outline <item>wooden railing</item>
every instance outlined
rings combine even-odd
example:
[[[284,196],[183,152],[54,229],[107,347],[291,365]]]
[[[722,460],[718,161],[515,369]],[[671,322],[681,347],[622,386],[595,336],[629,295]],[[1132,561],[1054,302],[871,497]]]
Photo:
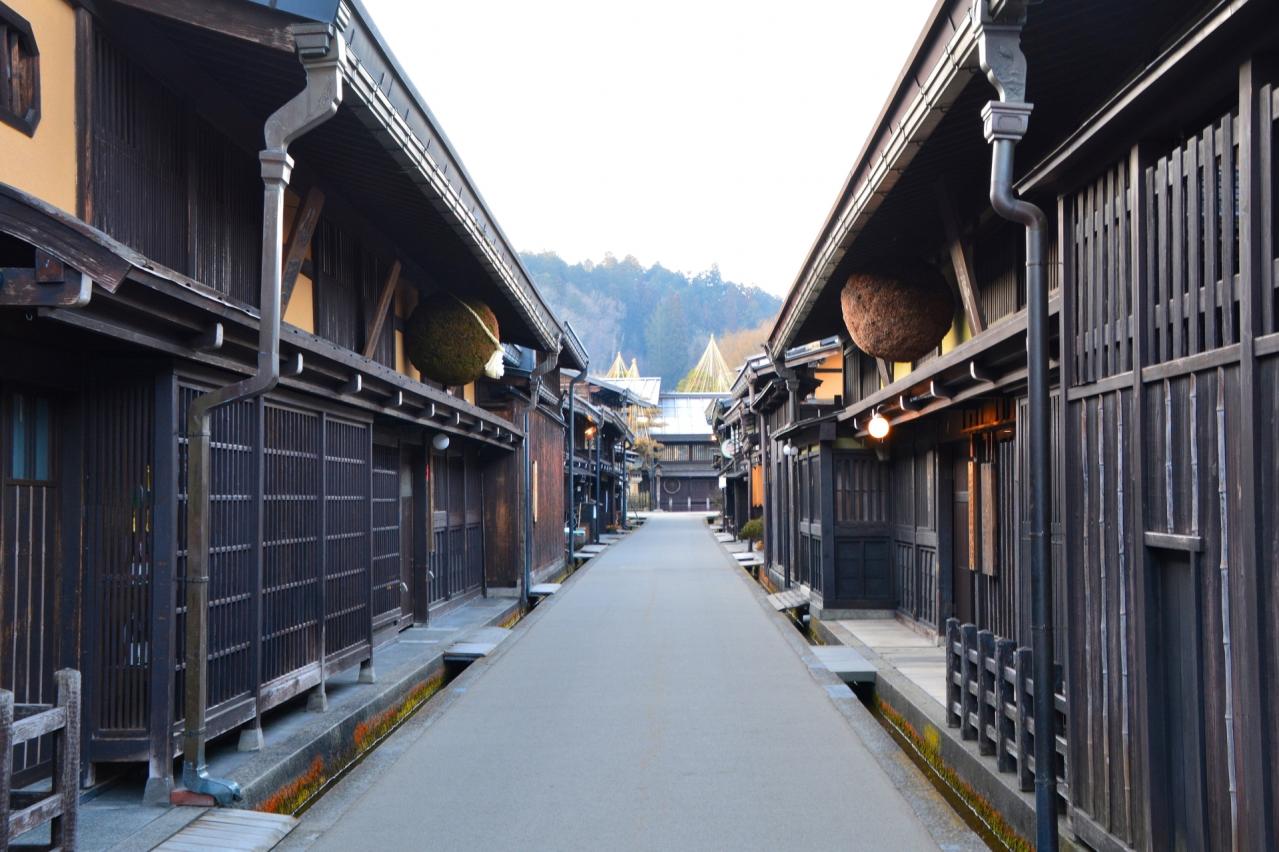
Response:
[[[77,814],[79,795],[81,710],[81,685],[79,671],[64,669],[55,673],[56,704],[15,704],[12,692],[0,690],[0,822],[6,829],[0,833],[0,850],[7,849],[15,838],[52,820],[49,849],[74,850],[77,846]],[[52,738],[52,785],[49,791],[28,792],[11,790],[14,747],[48,736]]]
[[[996,756],[998,771],[1017,773],[1020,790],[1030,792],[1034,787],[1034,740],[1036,732],[1033,703],[1034,688],[1031,648],[1018,647],[1013,640],[999,638],[990,631],[950,618],[946,624],[946,645],[947,725],[959,729],[964,740],[977,740],[980,754]],[[1054,685],[1056,771],[1059,795],[1067,801],[1067,705],[1059,676]]]

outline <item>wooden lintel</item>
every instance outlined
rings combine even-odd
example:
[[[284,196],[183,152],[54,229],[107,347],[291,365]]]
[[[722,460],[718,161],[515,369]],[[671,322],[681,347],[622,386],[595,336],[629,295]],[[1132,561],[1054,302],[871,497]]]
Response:
[[[318,187],[312,186],[308,191],[303,202],[294,219],[286,244],[285,260],[282,275],[281,298],[281,317],[285,314],[297,279],[309,249],[325,198],[324,194]]]
[[[892,373],[888,366],[886,361],[882,358],[876,358],[876,362],[880,378],[885,387],[893,383]]]
[[[387,316],[391,309],[401,271],[401,263],[398,259],[393,262],[383,287],[378,303],[368,328],[364,348],[362,354],[364,358],[372,358],[377,348]]]
[[[969,326],[974,335],[984,331],[986,326],[976,288],[976,278],[970,249],[960,234],[957,218],[949,192],[943,180],[937,187],[938,203],[944,227],[948,249],[960,297]]]
[[[971,378],[978,383],[991,383],[995,380],[974,361],[969,363],[969,373]]]
[[[1198,535],[1186,535],[1146,531],[1142,534],[1144,543],[1148,548],[1189,552],[1203,552],[1203,539]]]
[[[938,400],[949,400],[952,398],[947,388],[936,380],[929,381],[929,396]]]
[[[339,392],[343,394],[359,394],[363,389],[363,375],[357,372],[340,387]]]
[[[898,405],[902,411],[911,412],[918,410],[918,404],[912,400],[907,395],[903,394],[899,396]]]
[[[391,403],[393,407],[402,407],[404,404],[404,394],[402,390],[397,390],[393,395],[391,399]]]

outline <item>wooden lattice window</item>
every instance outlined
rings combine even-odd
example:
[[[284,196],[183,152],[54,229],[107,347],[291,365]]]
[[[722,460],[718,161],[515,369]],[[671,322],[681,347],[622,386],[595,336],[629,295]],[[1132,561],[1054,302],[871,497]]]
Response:
[[[32,137],[40,119],[39,55],[35,39],[28,22],[5,4],[0,1],[0,89],[0,120]]]

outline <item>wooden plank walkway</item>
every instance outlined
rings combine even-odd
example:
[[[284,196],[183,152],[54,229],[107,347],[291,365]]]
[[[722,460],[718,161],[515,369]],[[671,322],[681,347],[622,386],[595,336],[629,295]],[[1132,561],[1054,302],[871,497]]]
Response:
[[[444,653],[444,659],[449,662],[470,662],[488,655],[504,640],[511,634],[511,630],[499,627],[486,627],[475,631],[447,648]]]
[[[782,611],[808,605],[810,598],[809,590],[801,587],[797,587],[770,595],[766,598],[775,610]]]
[[[289,834],[298,823],[297,819],[291,816],[236,809],[211,809],[155,848],[161,852],[210,852],[215,849],[230,852],[266,852],[274,847]]]
[[[822,664],[846,683],[875,683],[876,668],[854,648],[841,645],[813,646],[812,651]]]

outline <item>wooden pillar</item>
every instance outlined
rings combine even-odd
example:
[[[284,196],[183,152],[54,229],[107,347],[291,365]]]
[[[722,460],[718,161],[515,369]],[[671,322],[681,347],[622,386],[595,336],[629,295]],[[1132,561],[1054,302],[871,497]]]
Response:
[[[820,585],[823,601],[833,600],[835,593],[835,560],[836,544],[835,539],[837,527],[834,502],[834,444],[836,428],[834,422],[826,422],[820,428],[819,461],[819,475],[820,479],[818,517],[819,522],[821,555],[820,563],[821,577]]]
[[[1131,558],[1134,594],[1130,605],[1133,624],[1134,717],[1144,722],[1135,726],[1133,757],[1136,787],[1143,791],[1140,802],[1134,803],[1134,839],[1143,838],[1149,849],[1155,826],[1167,822],[1163,797],[1154,794],[1152,760],[1164,739],[1161,714],[1152,701],[1159,677],[1150,655],[1157,639],[1157,615],[1154,611],[1156,586],[1149,574],[1151,563],[1144,545],[1145,517],[1146,446],[1142,438],[1146,432],[1146,408],[1142,373],[1151,343],[1147,338],[1153,306],[1148,295],[1149,260],[1146,247],[1152,225],[1146,171],[1149,154],[1141,144],[1132,146],[1128,159],[1130,203],[1130,302],[1133,306],[1132,329],[1132,439],[1128,443],[1133,497],[1125,520],[1134,543]],[[1078,778],[1091,757],[1085,754],[1085,739],[1088,721],[1072,697],[1067,698],[1072,709],[1068,722],[1071,747],[1070,762],[1072,778]],[[1079,555],[1077,535],[1079,520],[1069,501],[1064,505],[1068,564],[1078,564]],[[1078,438],[1071,425],[1061,438],[1067,448],[1065,471],[1078,471]],[[1079,662],[1073,653],[1069,659],[1068,680],[1082,686]],[[1063,279],[1062,317],[1065,322],[1072,302],[1066,302],[1068,280]],[[1071,782],[1071,800],[1083,804],[1079,783]],[[1060,361],[1063,372],[1071,369],[1069,360]],[[1062,399],[1063,414],[1068,408],[1067,398]]]
[[[1239,129],[1239,195],[1240,403],[1237,423],[1229,425],[1232,441],[1238,440],[1241,463],[1238,472],[1235,541],[1229,544],[1234,568],[1230,578],[1232,672],[1234,751],[1237,786],[1237,814],[1233,842],[1237,849],[1275,848],[1267,820],[1267,774],[1265,736],[1261,630],[1271,618],[1267,611],[1259,572],[1270,561],[1262,554],[1257,521],[1258,491],[1258,387],[1255,339],[1259,332],[1263,265],[1272,261],[1261,255],[1263,210],[1258,98],[1264,82],[1258,59],[1252,57],[1240,67],[1238,99]]]
[[[264,484],[265,402],[261,396],[254,400],[253,457],[253,484],[254,489],[252,514],[254,527],[251,559],[254,581],[254,595],[250,604],[252,627],[250,670],[255,698],[255,714],[253,722],[240,730],[239,751],[256,751],[262,749],[264,742],[261,728],[263,668],[263,653],[262,642],[264,623],[262,600],[264,589]]]
[[[149,729],[149,773],[144,792],[144,801],[149,804],[167,805],[173,785],[173,754],[176,594],[175,569],[177,548],[178,498],[178,470],[179,400],[176,376],[165,369],[156,377],[154,395],[154,441],[152,595],[150,610],[151,639]]]

